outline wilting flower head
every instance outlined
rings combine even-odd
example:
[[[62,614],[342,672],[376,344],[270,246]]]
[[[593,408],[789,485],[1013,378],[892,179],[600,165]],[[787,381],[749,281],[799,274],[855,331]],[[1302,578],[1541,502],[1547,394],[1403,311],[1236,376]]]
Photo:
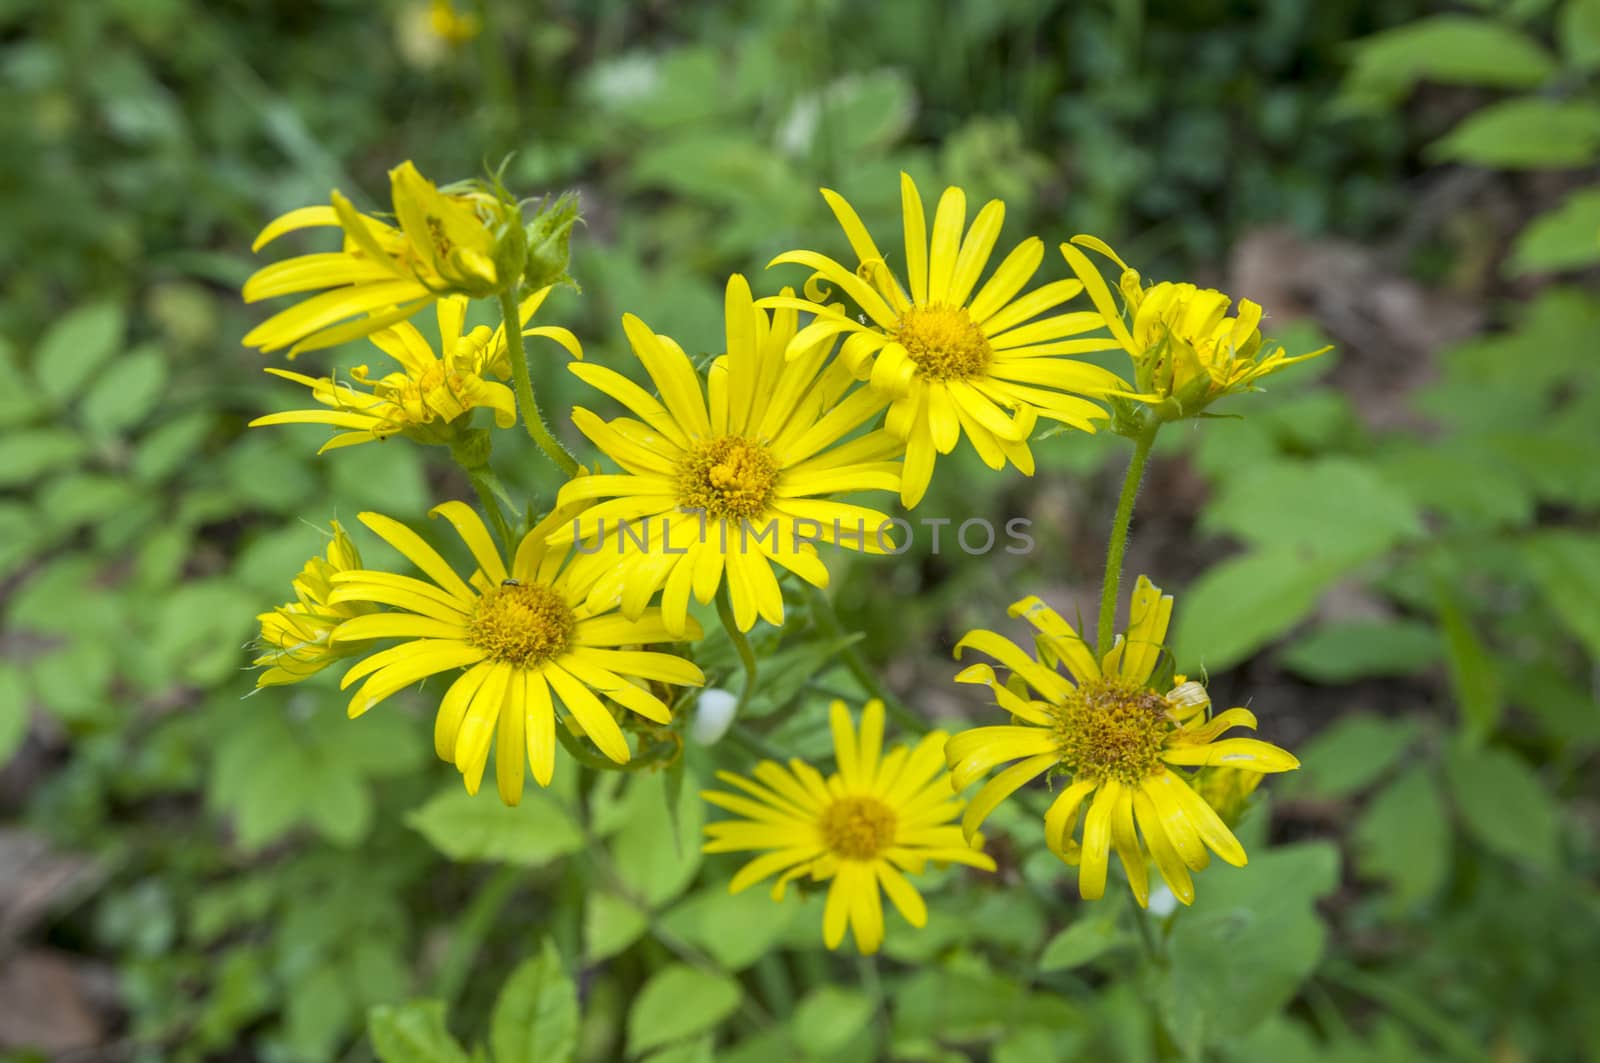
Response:
[[[356,718],[395,693],[439,672],[451,675],[436,717],[435,752],[458,768],[469,792],[476,793],[494,743],[499,794],[507,805],[520,802],[527,763],[541,787],[553,777],[557,701],[567,710],[562,726],[588,736],[605,756],[622,765],[631,759],[628,740],[605,699],[658,725],[669,724],[671,711],[651,684],[701,685],[704,676],[692,662],[672,654],[633,648],[672,640],[654,609],[631,621],[611,611],[592,611],[582,602],[587,588],[572,583],[566,549],[549,549],[544,542],[552,527],[571,518],[571,509],[559,509],[523,537],[509,565],[474,509],[460,502],[446,502],[431,512],[451,522],[477,566],[467,580],[410,528],[378,513],[360,513],[360,521],[415,564],[430,581],[377,570],[340,572],[331,600],[388,605],[393,609],[348,620],[334,633],[334,643],[404,640],[357,663],[342,677],[342,688],[365,679],[348,704],[349,715]]]
[[[478,181],[440,190],[407,161],[390,172],[394,225],[357,211],[347,198],[334,190],[330,206],[297,208],[276,219],[263,230],[252,247],[255,251],[288,232],[309,227],[340,227],[344,236],[340,251],[302,255],[264,267],[247,280],[242,293],[247,303],[283,295],[320,292],[278,313],[250,331],[242,342],[269,352],[288,346],[290,356],[365,336],[408,317],[427,304],[446,295],[491,296],[520,281],[527,246],[518,206],[503,190]]]
[[[267,373],[310,387],[313,399],[325,408],[287,411],[265,415],[250,422],[250,427],[300,423],[323,424],[347,430],[331,437],[320,451],[403,435],[424,443],[448,444],[455,439],[474,409],[489,408],[500,428],[516,424],[516,403],[511,389],[488,378],[510,376],[509,355],[503,326],[479,326],[464,333],[467,297],[447,297],[436,305],[442,345],[437,353],[413,324],[402,321],[371,335],[371,342],[401,365],[401,370],[374,378],[365,364],[351,369],[349,382],[268,367]],[[523,329],[523,336],[542,336],[557,341],[575,357],[583,357],[576,338],[565,328],[545,326]],[[522,301],[520,312],[524,327],[550,290],[545,288]]]
[[[1241,299],[1235,316],[1228,316],[1233,300],[1222,292],[1185,283],[1163,282],[1145,288],[1139,273],[1129,267],[1103,240],[1081,235],[1060,247],[1064,257],[1083,283],[1116,343],[1106,343],[1102,349],[1125,349],[1134,363],[1136,398],[1154,409],[1163,421],[1194,416],[1219,397],[1252,388],[1258,378],[1326,352],[1328,347],[1290,358],[1282,346],[1265,343],[1259,330],[1263,309],[1251,300]],[[1100,272],[1078,246],[1089,248],[1113,261],[1122,270],[1118,284],[1124,308],[1119,311]]]
[[[690,594],[708,603],[726,578],[737,625],[747,631],[759,616],[781,625],[785,609],[773,563],[822,588],[829,574],[811,543],[832,542],[879,554],[892,548],[889,517],[875,509],[831,500],[829,495],[899,487],[901,443],[884,430],[846,438],[884,406],[870,389],[855,387],[850,373],[828,358],[833,344],[825,337],[790,359],[798,316],[792,307],[768,314],[754,304],[746,279],[734,274],[726,287],[726,353],[714,360],[704,381],[680,346],[629,314],[623,322],[631,347],[659,391],[659,401],[619,372],[596,364],[570,364],[570,370],[638,415],[606,421],[581,406],[573,411],[573,422],[626,473],[573,479],[561,491],[560,504],[603,497],[609,500],[584,511],[576,526],[557,529],[551,541],[560,544],[602,536],[595,553],[574,564],[600,570],[591,601],[620,600],[624,615],[635,615],[662,588],[661,611],[669,630],[683,630]]]
[[[967,808],[962,825],[970,837],[1000,802],[1041,774],[1057,775],[1065,785],[1045,815],[1045,840],[1051,852],[1079,868],[1079,890],[1086,900],[1103,896],[1110,850],[1116,849],[1139,904],[1148,903],[1147,852],[1175,896],[1187,905],[1194,897],[1191,873],[1207,867],[1210,850],[1232,865],[1244,865],[1247,856],[1232,831],[1196,787],[1188,768],[1225,768],[1256,774],[1293,770],[1300,762],[1278,746],[1250,738],[1218,738],[1233,727],[1256,727],[1252,712],[1239,707],[1211,716],[1209,696],[1200,684],[1177,676],[1166,691],[1151,686],[1172,611],[1172,600],[1141,575],[1132,595],[1128,633],[1099,661],[1071,625],[1033,596],[1010,608],[1037,628],[1037,659],[995,631],[974,630],[957,643],[956,655],[973,648],[1011,669],[1011,681],[1002,684],[988,664],[974,664],[957,675],[958,681],[988,685],[1014,724],[976,728],[953,736],[945,746],[957,792],[1004,761],[1020,761],[988,780]],[[1079,841],[1078,820],[1087,805]]]
[[[808,763],[792,758],[786,768],[770,760],[755,765],[754,779],[719,771],[718,779],[744,793],[703,791],[704,800],[745,818],[708,824],[704,852],[761,852],[732,878],[730,892],[736,893],[776,873],[772,898],[781,902],[789,882],[801,876],[830,883],[823,918],[824,944],[838,948],[848,926],[861,953],[876,953],[884,934],[882,893],[886,893],[907,922],[919,928],[927,924],[927,904],[905,875],[921,873],[927,862],[956,862],[993,872],[994,860],[970,845],[953,823],[962,803],[952,798],[943,761],[944,732],[929,733],[913,748],[897,746],[883,753],[884,708],[879,700],[866,703],[857,734],[843,701],[833,702],[830,717],[838,771],[826,778]]]
[[[1035,465],[1027,442],[1039,416],[1088,432],[1106,412],[1085,397],[1125,390],[1127,385],[1108,370],[1066,356],[1101,347],[1098,340],[1067,339],[1101,327],[1095,312],[1051,313],[1082,290],[1080,282],[1060,279],[1020,295],[1043,261],[1044,243],[1032,236],[1010,252],[984,284],[978,285],[1002,228],[1005,204],[995,199],[985,205],[966,229],[966,198],[960,187],[947,188],[938,202],[930,237],[919,192],[909,175],[902,174],[906,288],[849,203],[830,189],[821,192],[840,223],[858,261],[852,268],[817,252],[801,250],[780,254],[771,264],[796,263],[815,271],[805,288],[808,299],[767,299],[762,305],[790,306],[818,315],[790,344],[791,357],[846,332],[840,359],[892,401],[885,426],[906,444],[906,459],[900,499],[910,509],[924,496],[938,454],[950,454],[964,434],[984,462],[997,471],[1009,462],[1031,476]],[[830,286],[849,297],[865,316],[850,317],[840,305],[824,305]]]
[[[359,602],[330,601],[335,574],[362,568],[358,550],[336,520],[325,557],[312,556],[292,583],[297,599],[258,616],[261,629],[258,646],[262,651],[253,664],[266,669],[257,676],[256,685],[261,687],[294,683],[312,676],[337,660],[365,651],[364,643],[333,644],[330,633],[343,621],[375,611],[376,606]]]

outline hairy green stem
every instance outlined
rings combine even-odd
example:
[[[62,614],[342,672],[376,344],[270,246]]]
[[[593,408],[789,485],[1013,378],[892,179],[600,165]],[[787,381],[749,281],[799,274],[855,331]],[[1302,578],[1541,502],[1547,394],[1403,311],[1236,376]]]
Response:
[[[580,468],[578,462],[551,433],[536,401],[529,368],[526,344],[522,331],[516,296],[512,290],[506,289],[498,295],[517,402],[528,434],[550,459],[568,477],[576,476]]]
[[[887,712],[901,726],[914,733],[925,734],[932,730],[931,725],[909,709],[894,693],[884,685],[853,644],[844,647],[840,652],[843,661],[851,674],[871,699],[882,701]],[[825,592],[820,588],[810,586],[812,619],[815,625],[827,641],[835,641],[843,637],[842,627]]]
[[[482,506],[495,529],[508,553],[514,554],[517,545],[510,527],[506,520],[492,487],[493,476],[486,468],[465,470]]]
[[[743,715],[756,686],[758,674],[758,662],[745,634],[739,628],[732,610],[728,587],[725,581],[719,588],[716,597],[716,605],[720,621],[739,655],[745,672],[745,682],[737,700],[734,720],[739,720]]]
[[[1101,597],[1097,638],[1098,655],[1102,657],[1111,649],[1124,557],[1135,500],[1160,422],[1152,418],[1135,438],[1135,449],[1128,466],[1111,529]]]

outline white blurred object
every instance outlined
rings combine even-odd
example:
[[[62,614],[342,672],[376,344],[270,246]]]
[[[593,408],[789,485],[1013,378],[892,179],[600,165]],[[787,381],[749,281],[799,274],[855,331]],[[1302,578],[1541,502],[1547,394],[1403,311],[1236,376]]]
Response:
[[[708,688],[701,693],[698,699],[695,715],[690,727],[691,737],[699,744],[709,746],[714,744],[722,738],[734,721],[738,698],[730,692],[717,688]]]
[[[1176,897],[1164,883],[1159,883],[1152,889],[1148,899],[1148,911],[1153,915],[1159,918],[1164,918],[1170,915],[1176,909],[1178,902]]]

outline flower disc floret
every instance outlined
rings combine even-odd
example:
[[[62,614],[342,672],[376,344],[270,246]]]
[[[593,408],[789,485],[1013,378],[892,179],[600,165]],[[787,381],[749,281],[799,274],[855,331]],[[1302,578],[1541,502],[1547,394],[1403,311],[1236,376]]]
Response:
[[[828,848],[842,859],[867,861],[874,859],[895,841],[896,819],[894,811],[874,796],[856,796],[837,800],[824,811],[819,820],[819,829]]]
[[[679,463],[678,484],[681,509],[705,512],[712,519],[755,519],[765,512],[774,495],[779,474],[779,465],[768,448],[739,436],[724,436],[696,444]]]
[[[1130,786],[1163,769],[1160,754],[1174,726],[1169,701],[1144,685],[1111,675],[1078,686],[1053,713],[1060,742],[1060,761],[1077,776],[1117,780]]]
[[[548,586],[509,582],[484,593],[469,620],[469,642],[487,652],[491,659],[521,666],[535,665],[559,656],[569,647],[576,622],[573,612],[559,592]]]
[[[975,323],[966,308],[957,305],[910,306],[899,318],[894,331],[895,338],[905,349],[907,356],[927,379],[937,381],[964,380],[985,376],[993,357],[993,349],[983,329]]]

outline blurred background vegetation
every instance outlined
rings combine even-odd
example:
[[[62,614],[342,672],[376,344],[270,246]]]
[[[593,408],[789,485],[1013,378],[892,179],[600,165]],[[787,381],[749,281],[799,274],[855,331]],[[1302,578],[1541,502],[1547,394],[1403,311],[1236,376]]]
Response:
[[[459,0],[483,32],[455,43],[434,33],[425,1],[0,0],[0,1024],[0,1050],[17,1059],[465,1060],[453,1037],[509,1060],[985,1060],[1600,1059],[1596,654],[1600,652],[1600,298],[1600,3],[1595,0],[1256,2],[793,0],[725,4]],[[893,931],[876,967],[821,950],[816,900],[774,908],[761,890],[726,898],[730,858],[700,858],[695,785],[723,751],[689,745],[687,774],[592,777],[564,761],[556,789],[512,811],[466,795],[429,752],[425,696],[349,723],[331,680],[252,695],[246,643],[332,520],[374,507],[406,520],[469,489],[443,456],[398,443],[314,456],[318,429],[244,430],[250,417],[300,399],[237,340],[262,313],[237,298],[263,221],[340,188],[368,208],[385,202],[387,168],[408,157],[438,179],[470,176],[512,153],[507,183],[524,194],[580,188],[587,212],[572,266],[584,293],[561,292],[541,317],[576,328],[592,357],[625,366],[617,316],[629,309],[697,351],[720,344],[722,283],[736,269],[768,289],[803,277],[762,267],[778,250],[843,244],[815,189],[839,188],[874,226],[897,231],[897,171],[1008,201],[1007,238],[1099,233],[1154,279],[1188,277],[1261,301],[1290,348],[1338,347],[1231,407],[1249,416],[1167,433],[1141,502],[1129,563],[1178,593],[1178,665],[1208,674],[1217,702],[1251,704],[1268,739],[1302,753],[1304,771],[1270,783],[1239,829],[1264,848],[1245,871],[1208,870],[1195,908],[1162,921],[1168,966],[1136,976],[1122,901],[1083,906],[1024,812],[993,820],[999,878],[942,873],[926,932]],[[1038,444],[1039,476],[990,475],[970,453],[944,466],[918,516],[1033,518],[1038,550],[1026,557],[918,551],[890,562],[836,560],[836,607],[896,691],[933,720],[985,717],[950,681],[949,645],[1027,592],[1089,615],[1123,451],[1105,439],[1058,437]],[[752,724],[780,749],[821,756],[823,691],[852,688],[800,618],[759,636],[771,660]],[[532,449],[503,441],[496,468],[520,496],[548,503],[550,482]],[[579,392],[546,354],[547,409],[562,410]],[[712,680],[738,685],[731,651],[714,637],[703,652]],[[314,374],[371,360],[355,347],[303,359]]]

